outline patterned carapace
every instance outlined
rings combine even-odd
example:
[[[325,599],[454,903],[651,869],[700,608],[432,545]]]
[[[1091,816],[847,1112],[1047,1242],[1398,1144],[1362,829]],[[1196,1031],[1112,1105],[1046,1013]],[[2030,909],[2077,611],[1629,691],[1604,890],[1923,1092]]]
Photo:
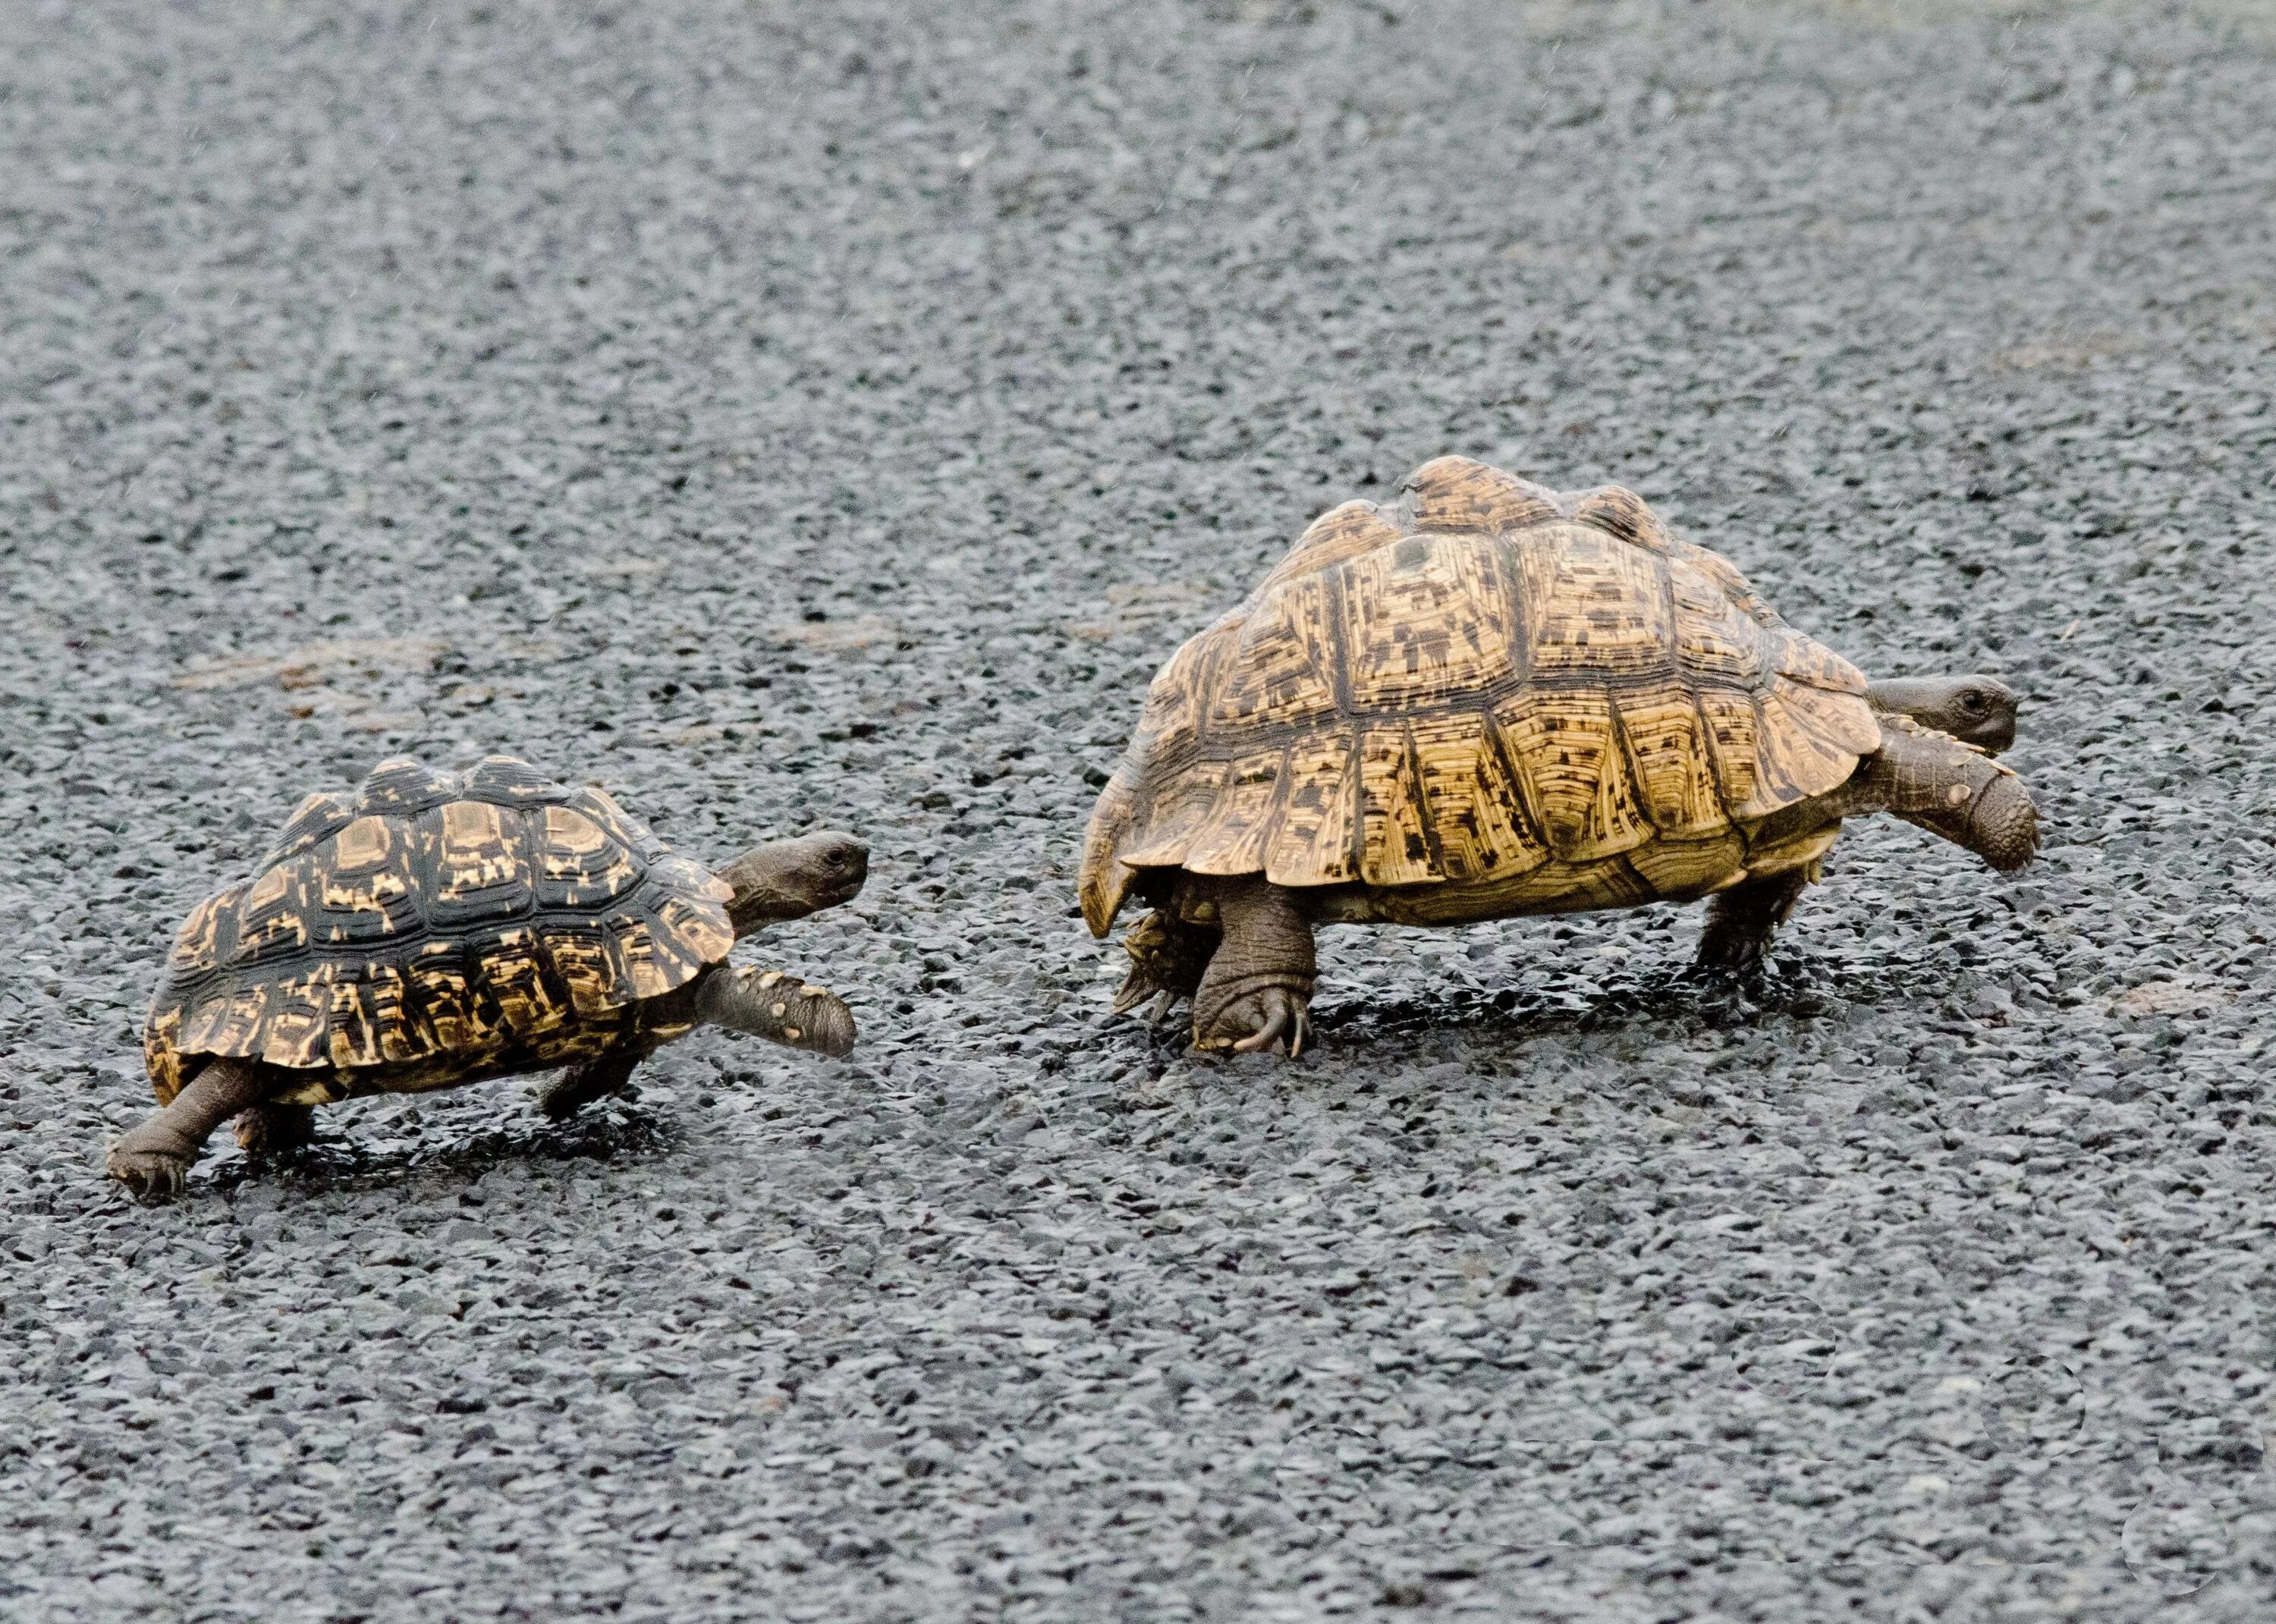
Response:
[[[307,1086],[279,1101],[317,1104],[361,1093],[411,1089],[592,1058],[622,1043],[642,1006],[689,983],[732,946],[727,884],[666,846],[599,789],[564,787],[522,761],[495,755],[457,775],[399,758],[377,766],[353,796],[312,794],[292,813],[254,876],[198,905],[178,933],[145,1029],[145,1057],[158,1100],[170,1103],[201,1057],[238,1057],[309,1073]]]
[[[1846,660],[1784,624],[1726,559],[1669,534],[1639,497],[1619,487],[1562,495],[1466,459],[1441,458],[1411,474],[1396,507],[1352,501],[1320,517],[1244,603],[1181,647],[1153,681],[1137,732],[1096,809],[1087,839],[1081,893],[1088,923],[1102,936],[1144,870],[1262,876],[1284,887],[1366,887],[1369,916],[1419,924],[1696,897],[1746,871],[1805,865],[1832,843],[1832,830],[1813,830],[1770,851],[1753,837],[1770,814],[1839,786],[1882,738],[1863,675]]]

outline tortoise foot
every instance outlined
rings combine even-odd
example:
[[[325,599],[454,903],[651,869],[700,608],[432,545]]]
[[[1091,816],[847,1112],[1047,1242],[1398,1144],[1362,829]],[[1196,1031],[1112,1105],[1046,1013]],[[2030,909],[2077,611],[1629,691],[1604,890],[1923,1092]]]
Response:
[[[611,1055],[568,1068],[540,1095],[540,1108],[550,1120],[559,1122],[573,1117],[586,1105],[602,1098],[632,1094],[631,1078],[640,1059],[637,1055]]]
[[[1124,945],[1132,962],[1129,973],[1113,1002],[1112,1014],[1119,1016],[1151,1000],[1151,1007],[1142,1018],[1148,1025],[1157,1025],[1177,1002],[1195,996],[1222,937],[1218,930],[1181,922],[1167,910],[1155,910],[1125,933]]]
[[[169,1150],[151,1149],[129,1149],[122,1145],[112,1146],[106,1157],[106,1175],[121,1182],[138,1201],[153,1203],[169,1200],[183,1193],[192,1158]]]
[[[1298,1057],[1309,1036],[1308,998],[1298,990],[1282,985],[1267,985],[1242,994],[1218,1008],[1206,1026],[1196,1023],[1195,1047],[1205,1051],[1284,1052],[1290,1059]]]
[[[1711,931],[1702,938],[1694,963],[1695,969],[1711,977],[1750,981],[1761,979],[1767,972],[1769,940],[1765,937]]]

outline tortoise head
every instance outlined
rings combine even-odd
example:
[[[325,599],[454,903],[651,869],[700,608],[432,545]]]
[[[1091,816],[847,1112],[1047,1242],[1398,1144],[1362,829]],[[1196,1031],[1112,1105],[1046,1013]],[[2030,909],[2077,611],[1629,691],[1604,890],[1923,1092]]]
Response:
[[[867,846],[857,839],[840,832],[821,831],[793,839],[766,843],[747,851],[717,870],[733,893],[726,907],[738,938],[767,923],[792,920],[849,900],[861,891],[867,877]]]
[[[1896,679],[1869,685],[1867,700],[1878,710],[1908,716],[1922,725],[1996,755],[2014,745],[2020,695],[1996,678],[1979,674]]]

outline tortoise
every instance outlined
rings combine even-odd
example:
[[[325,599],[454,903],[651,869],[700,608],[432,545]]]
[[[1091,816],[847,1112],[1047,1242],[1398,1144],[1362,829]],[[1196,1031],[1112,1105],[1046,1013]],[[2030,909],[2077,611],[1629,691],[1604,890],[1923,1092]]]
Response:
[[[1243,603],[1180,647],[1153,679],[1137,729],[1090,817],[1078,884],[1085,922],[1101,937],[1134,893],[1154,909],[1125,933],[1132,966],[1114,1008],[1192,997],[1194,1042],[1202,1050],[1301,1049],[1316,972],[1314,927],[1340,922],[1430,926],[1710,899],[1700,962],[1750,975],[1849,816],[1886,810],[1970,848],[1999,871],[2022,867],[2037,849],[2037,815],[2022,782],[1991,756],[2014,740],[2016,695],[1991,677],[1921,677],[1871,685],[1851,663],[1785,624],[1726,558],[1672,535],[1639,497],[1618,486],[1559,494],[1478,461],[1447,456],[1415,470],[1392,505],[1351,501],[1319,517]]]
[[[852,837],[827,831],[757,846],[713,873],[674,853],[601,789],[565,787],[520,759],[492,755],[458,775],[402,756],[380,763],[352,794],[312,793],[289,816],[251,877],[199,903],[178,930],[143,1033],[147,1069],[162,1110],[110,1147],[107,1171],[142,1197],[178,1194],[205,1139],[233,1115],[240,1144],[258,1153],[306,1141],[316,1105],[378,1093],[425,1091],[544,1068],[566,1068],[541,1095],[543,1110],[557,1119],[626,1086],[638,1063],[659,1046],[709,1022],[833,1057],[852,1049],[854,1022],[838,998],[781,971],[730,967],[731,945],[765,923],[798,918],[854,897],[866,879],[867,849]]]

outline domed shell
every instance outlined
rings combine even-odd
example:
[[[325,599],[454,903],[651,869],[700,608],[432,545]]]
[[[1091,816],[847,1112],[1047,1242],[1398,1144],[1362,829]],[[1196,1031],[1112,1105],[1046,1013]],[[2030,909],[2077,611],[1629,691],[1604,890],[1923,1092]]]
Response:
[[[311,794],[291,814],[253,877],[201,902],[178,931],[145,1028],[145,1059],[158,1098],[171,1101],[202,1055],[256,1059],[283,1068],[444,1079],[509,1054],[537,1063],[575,1056],[584,1035],[611,1028],[632,1006],[683,986],[732,945],[725,883],[668,848],[601,790],[562,786],[524,761],[492,755],[461,775],[440,771],[406,757],[383,762],[352,795]]]
[[[1669,534],[1638,496],[1616,487],[1561,495],[1468,459],[1443,458],[1410,474],[1396,508],[1352,501],[1320,517],[1243,603],[1181,647],[1153,680],[1137,732],[1093,813],[1080,886],[1087,922],[1103,936],[1143,869],[1180,869],[1202,875],[1260,874],[1283,886],[1507,885],[1535,871],[1552,892],[1610,859],[1630,854],[1650,893],[1680,894],[1689,880],[1681,860],[1652,873],[1646,846],[1695,853],[1738,849],[1726,836],[1787,806],[1837,787],[1880,741],[1862,674],[1846,660],[1785,625],[1726,559]]]

